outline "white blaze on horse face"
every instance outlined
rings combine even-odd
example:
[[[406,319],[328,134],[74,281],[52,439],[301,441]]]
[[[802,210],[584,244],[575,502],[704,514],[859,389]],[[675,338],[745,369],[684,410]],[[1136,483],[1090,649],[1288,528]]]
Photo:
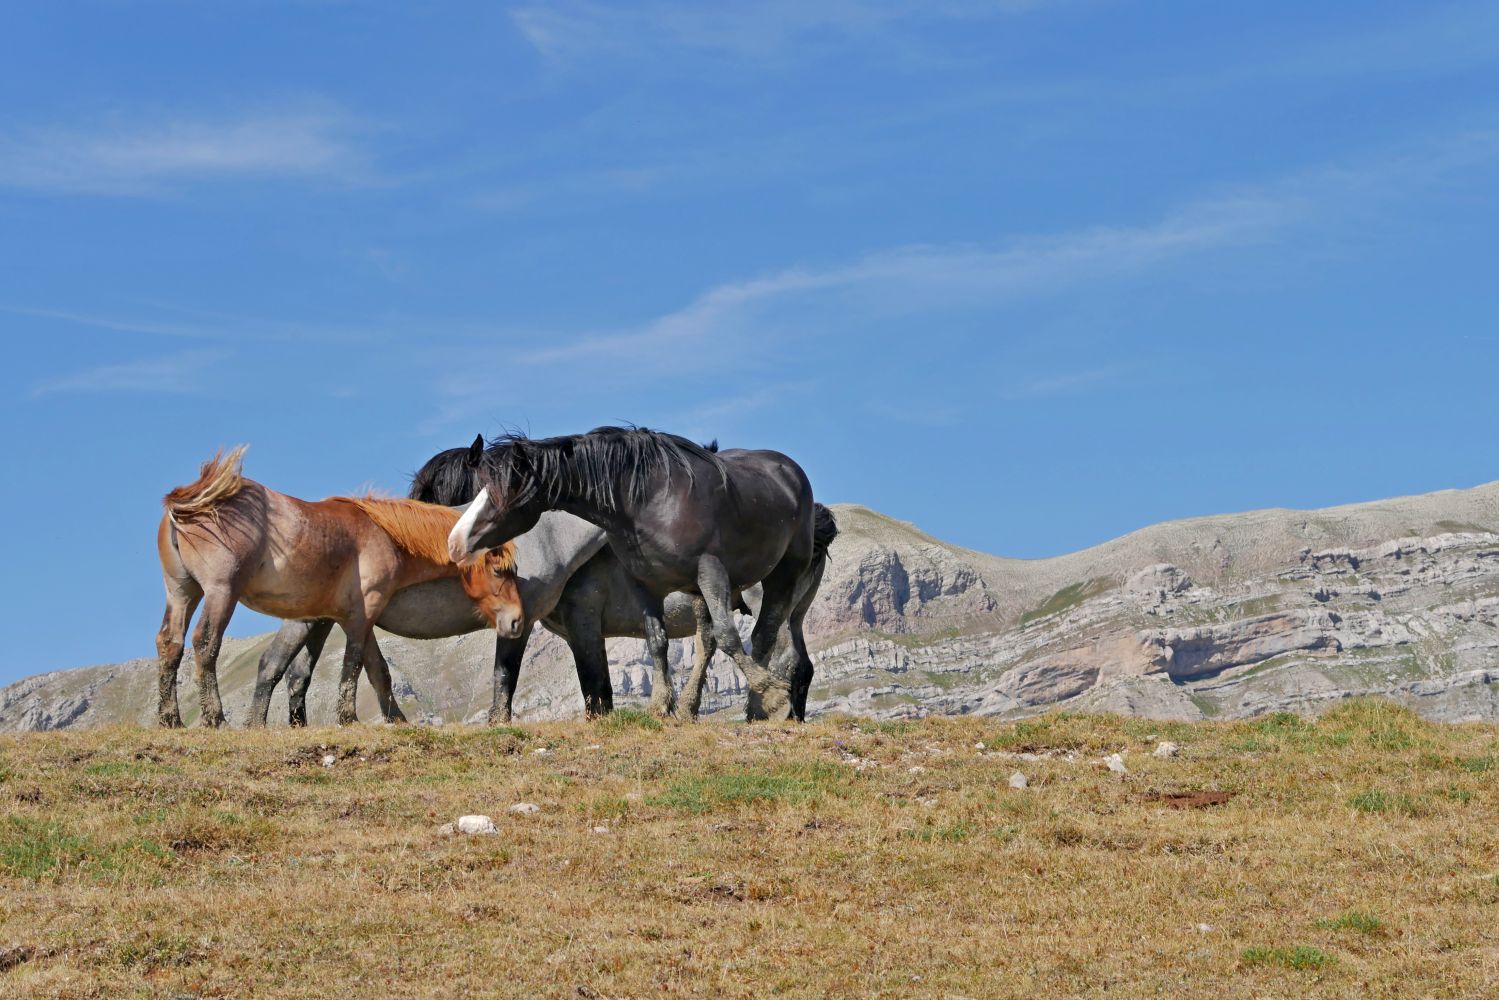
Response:
[[[450,555],[455,563],[461,563],[472,555],[469,547],[470,537],[479,516],[489,506],[489,495],[485,487],[470,504],[450,533],[448,543]]]

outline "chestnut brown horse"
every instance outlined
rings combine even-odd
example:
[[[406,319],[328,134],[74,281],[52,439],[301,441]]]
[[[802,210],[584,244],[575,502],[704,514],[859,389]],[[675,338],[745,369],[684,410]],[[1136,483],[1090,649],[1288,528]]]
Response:
[[[157,535],[168,603],[157,641],[159,664],[159,723],[166,727],[181,727],[175,682],[189,622],[200,601],[204,607],[193,639],[203,725],[218,726],[225,722],[215,674],[222,638],[236,604],[282,619],[332,619],[347,635],[338,712],[339,724],[356,722],[355,697],[360,667],[366,668],[387,720],[405,721],[390,690],[389,670],[371,631],[392,595],[402,588],[446,577],[459,577],[477,611],[505,637],[519,637],[526,627],[511,544],[459,567],[450,558],[446,539],[460,516],[449,508],[403,499],[343,496],[310,503],[279,493],[242,476],[243,446],[203,463],[198,480],[167,493]]]

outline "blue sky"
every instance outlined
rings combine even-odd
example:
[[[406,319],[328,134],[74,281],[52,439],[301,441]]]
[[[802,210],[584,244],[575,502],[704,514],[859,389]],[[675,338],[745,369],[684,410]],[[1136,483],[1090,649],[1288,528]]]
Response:
[[[1499,7],[1490,2],[1205,4],[1197,0],[1018,0],[466,3],[73,1],[9,5],[0,34],[0,326],[7,454],[4,682],[41,670],[150,654],[162,599],[153,541],[160,496],[220,445],[250,442],[247,472],[271,486],[309,499],[371,485],[396,491],[431,452],[513,424],[543,436],[624,420],[791,454],[805,465],[822,500],[863,502],[960,544],[1011,556],[1058,555],[1163,519],[1268,506],[1319,506],[1498,480]],[[242,608],[234,635],[267,627]]]

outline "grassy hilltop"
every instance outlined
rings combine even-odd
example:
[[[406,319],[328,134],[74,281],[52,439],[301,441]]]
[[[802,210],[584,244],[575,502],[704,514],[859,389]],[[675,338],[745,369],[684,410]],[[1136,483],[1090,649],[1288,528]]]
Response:
[[[122,728],[0,737],[0,994],[19,997],[902,996],[1482,996],[1499,988],[1499,728],[1436,725],[1382,702],[1352,701],[1312,722],[1284,714],[1235,723],[1164,723],[1105,716],[1053,715],[1015,724],[972,718],[877,723],[840,717],[801,727],[664,724],[630,712],[606,720],[516,727],[164,732]],[[467,812],[493,816],[497,836],[443,836],[438,827]],[[1111,773],[1100,758],[1121,751],[1128,774]],[[1159,739],[1181,744],[1178,757],[1151,756]],[[521,801],[540,806],[531,816],[506,811]],[[1017,770],[1030,787],[1008,787]]]

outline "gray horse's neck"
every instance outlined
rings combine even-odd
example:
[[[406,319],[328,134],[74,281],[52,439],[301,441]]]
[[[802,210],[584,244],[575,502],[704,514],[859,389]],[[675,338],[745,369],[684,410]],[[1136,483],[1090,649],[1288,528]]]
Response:
[[[606,544],[607,536],[602,529],[574,515],[561,511],[550,511],[542,514],[536,526],[516,539],[516,560],[522,600],[527,618],[534,621],[550,615],[555,608],[568,581],[574,573]]]

